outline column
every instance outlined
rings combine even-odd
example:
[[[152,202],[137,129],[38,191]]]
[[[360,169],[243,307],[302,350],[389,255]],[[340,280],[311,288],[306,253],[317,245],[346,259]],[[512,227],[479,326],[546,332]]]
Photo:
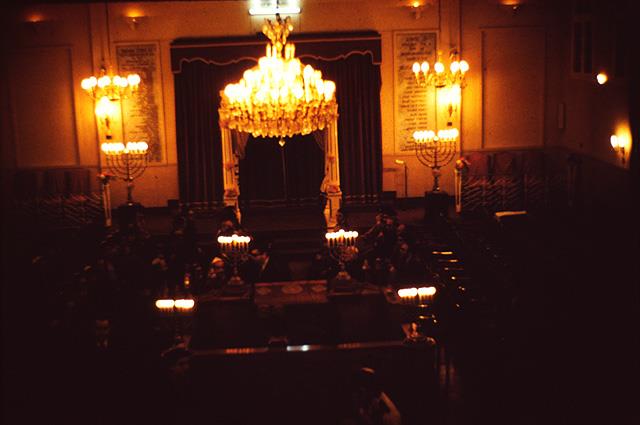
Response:
[[[342,194],[340,186],[340,178],[339,157],[337,123],[337,117],[326,129],[326,134],[325,159],[327,174],[329,175],[325,176],[327,183],[325,187],[327,197],[327,201],[324,212],[327,225],[327,229],[331,230],[337,225],[337,212],[341,205]]]
[[[237,159],[233,151],[231,133],[230,129],[221,127],[222,158],[223,168],[223,188],[224,186],[223,202],[225,206],[234,206],[239,219],[240,217],[240,212],[238,202],[239,190],[239,186],[237,181],[235,172]]]

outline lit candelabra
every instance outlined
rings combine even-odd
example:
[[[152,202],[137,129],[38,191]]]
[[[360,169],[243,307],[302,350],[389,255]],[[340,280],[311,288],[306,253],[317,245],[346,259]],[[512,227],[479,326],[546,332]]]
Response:
[[[469,64],[464,60],[458,60],[458,52],[454,49],[450,55],[450,65],[448,71],[441,59],[441,52],[438,52],[438,58],[435,64],[431,67],[427,61],[419,62],[415,62],[412,67],[416,82],[420,85],[433,86],[437,88],[442,88],[449,85],[458,85],[464,88],[465,80],[464,82],[466,72],[469,70]]]
[[[142,175],[146,169],[148,164],[148,144],[145,142],[129,142],[126,144],[119,142],[109,142],[102,144],[101,148],[106,157],[107,165],[115,176],[124,180],[127,184],[127,204],[132,205],[133,203],[132,193],[133,189],[133,181]]]
[[[418,159],[425,166],[431,168],[434,179],[433,192],[440,192],[439,179],[441,174],[440,168],[450,163],[456,154],[456,144],[459,133],[456,128],[447,128],[449,129],[439,130],[436,134],[433,130],[420,131],[416,131],[413,135],[415,142],[415,152]]]
[[[399,289],[397,292],[402,304],[404,304],[416,307],[416,316],[415,321],[411,323],[409,333],[407,337],[410,342],[419,342],[423,341],[433,344],[436,342],[432,337],[433,332],[436,322],[436,318],[431,309],[436,291],[435,287],[431,286],[429,287],[415,287]]]
[[[184,298],[173,299],[169,298],[161,298],[156,300],[155,305],[158,312],[166,318],[170,319],[172,338],[174,340],[185,340],[185,334],[190,333],[190,320],[195,307],[195,299],[188,297]]]
[[[329,252],[332,258],[338,262],[339,266],[339,270],[335,280],[340,283],[346,283],[350,282],[352,278],[346,270],[346,264],[356,258],[358,250],[355,245],[358,235],[358,231],[346,231],[343,229],[338,230],[340,231],[326,233],[327,244]]]
[[[233,267],[232,276],[229,281],[229,285],[240,286],[244,285],[244,282],[240,276],[238,266],[241,259],[246,257],[251,239],[249,236],[242,236],[235,234],[231,236],[219,236],[217,240],[221,251],[225,256],[231,260]]]

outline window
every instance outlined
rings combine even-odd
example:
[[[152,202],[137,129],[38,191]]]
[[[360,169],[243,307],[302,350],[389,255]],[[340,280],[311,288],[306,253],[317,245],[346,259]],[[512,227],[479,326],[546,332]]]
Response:
[[[591,75],[593,68],[593,26],[592,22],[593,0],[575,0],[574,3],[572,25],[572,70],[574,74],[586,74]]]

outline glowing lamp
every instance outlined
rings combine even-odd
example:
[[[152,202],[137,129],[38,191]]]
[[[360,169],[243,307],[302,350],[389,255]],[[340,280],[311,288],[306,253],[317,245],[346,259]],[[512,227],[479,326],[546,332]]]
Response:
[[[597,74],[596,79],[598,83],[598,84],[603,85],[608,81],[608,77],[606,73],[602,72],[601,72]]]

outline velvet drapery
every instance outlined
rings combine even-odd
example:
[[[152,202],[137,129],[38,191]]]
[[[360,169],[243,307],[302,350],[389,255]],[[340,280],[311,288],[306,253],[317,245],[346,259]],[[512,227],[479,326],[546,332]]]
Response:
[[[216,205],[222,198],[222,170],[220,130],[218,123],[219,92],[229,83],[239,81],[244,70],[254,66],[258,56],[264,48],[263,42],[258,51],[255,43],[235,48],[232,55],[235,59],[226,58],[224,62],[215,62],[204,51],[200,56],[192,41],[188,48],[192,59],[186,59],[172,50],[172,60],[180,65],[174,68],[176,119],[180,198],[184,202]],[[345,54],[314,56],[311,42],[305,46],[306,53],[299,55],[302,62],[322,71],[325,79],[335,80],[337,88],[336,94],[339,106],[338,128],[341,186],[346,200],[365,201],[377,200],[382,188],[382,160],[380,102],[381,79],[379,62],[370,49],[354,50]],[[269,174],[260,173],[259,168],[249,167],[245,158],[241,167],[241,192],[244,200],[260,196],[276,199],[283,189],[275,186],[283,182],[281,162],[277,150],[272,148],[270,161],[278,162],[267,166],[273,168]],[[307,197],[312,183],[318,194],[320,185],[311,174],[306,187],[300,185],[306,181],[292,178],[297,174],[292,170],[288,170],[288,194],[293,199]],[[242,175],[252,170],[256,174],[252,178],[270,176],[269,189],[263,195],[248,182],[252,179]],[[286,163],[301,170],[315,169],[315,156],[304,154],[297,161],[287,158]],[[301,148],[293,143],[302,141],[296,136],[285,149],[287,156],[292,155]],[[316,44],[326,48],[326,38]],[[313,136],[307,141],[317,149]],[[265,145],[253,149],[266,149]]]

